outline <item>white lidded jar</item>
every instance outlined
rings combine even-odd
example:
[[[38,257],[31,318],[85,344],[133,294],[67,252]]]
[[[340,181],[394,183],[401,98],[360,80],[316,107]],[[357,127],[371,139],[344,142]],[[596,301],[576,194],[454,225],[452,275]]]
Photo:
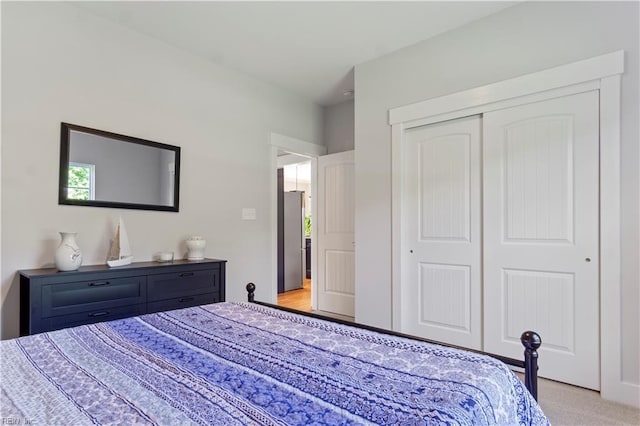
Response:
[[[187,260],[204,260],[204,252],[206,245],[206,240],[199,236],[192,236],[186,240],[186,244],[188,252],[187,255]]]
[[[54,260],[56,268],[60,271],[71,271],[76,270],[82,265],[82,254],[79,247],[76,242],[76,238],[77,233],[71,232],[60,232],[61,237],[61,241],[55,253]]]

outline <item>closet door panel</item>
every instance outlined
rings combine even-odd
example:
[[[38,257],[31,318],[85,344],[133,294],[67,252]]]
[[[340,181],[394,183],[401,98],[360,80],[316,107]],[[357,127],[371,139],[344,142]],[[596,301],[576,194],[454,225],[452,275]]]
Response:
[[[476,116],[412,129],[406,132],[403,149],[404,167],[404,249],[407,253],[403,258],[403,294],[402,330],[407,333],[476,349],[481,349],[481,290],[480,167],[480,118]]]
[[[542,337],[540,375],[593,389],[599,389],[599,357],[598,164],[599,134],[598,93],[594,91],[487,113],[483,118],[483,182],[485,350],[517,358],[521,357],[520,333],[527,329],[536,330]]]

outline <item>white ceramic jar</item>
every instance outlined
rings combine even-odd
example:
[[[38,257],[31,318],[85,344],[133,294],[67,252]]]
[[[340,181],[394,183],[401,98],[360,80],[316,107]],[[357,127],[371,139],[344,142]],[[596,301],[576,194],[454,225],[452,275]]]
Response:
[[[204,252],[206,245],[206,240],[199,236],[192,236],[186,240],[186,244],[188,252],[187,255],[187,260],[204,260]]]
[[[55,253],[54,260],[56,268],[60,271],[71,271],[76,270],[82,265],[82,254],[75,238],[78,233],[68,232],[60,232],[61,238],[61,242]]]

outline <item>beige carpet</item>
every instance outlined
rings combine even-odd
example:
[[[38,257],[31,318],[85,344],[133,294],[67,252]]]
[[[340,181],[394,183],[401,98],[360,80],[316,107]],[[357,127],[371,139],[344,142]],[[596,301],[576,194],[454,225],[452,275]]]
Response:
[[[627,406],[603,400],[598,392],[544,379],[539,379],[538,387],[539,403],[553,426],[570,425],[590,426],[595,425],[640,425],[640,410]]]

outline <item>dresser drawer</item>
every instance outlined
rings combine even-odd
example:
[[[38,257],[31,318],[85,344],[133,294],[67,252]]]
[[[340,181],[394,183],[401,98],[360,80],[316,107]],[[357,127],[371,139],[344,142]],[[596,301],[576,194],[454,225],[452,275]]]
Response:
[[[184,308],[219,302],[220,298],[218,293],[209,293],[205,294],[189,296],[186,296],[165,300],[149,303],[147,306],[147,313],[151,313],[164,311]]]
[[[146,276],[133,277],[52,284],[42,286],[42,317],[44,318],[77,313],[138,304],[145,304]]]
[[[151,275],[147,276],[148,294],[148,301],[152,302],[189,296],[194,296],[209,293],[220,293],[220,270],[216,268],[212,269],[185,272]]]
[[[34,333],[45,331],[50,331],[70,327],[93,323],[125,318],[146,313],[146,304],[138,304],[140,305],[122,306],[104,309],[100,309],[77,313],[69,315],[46,318],[39,322],[40,326],[36,325],[32,331]]]

